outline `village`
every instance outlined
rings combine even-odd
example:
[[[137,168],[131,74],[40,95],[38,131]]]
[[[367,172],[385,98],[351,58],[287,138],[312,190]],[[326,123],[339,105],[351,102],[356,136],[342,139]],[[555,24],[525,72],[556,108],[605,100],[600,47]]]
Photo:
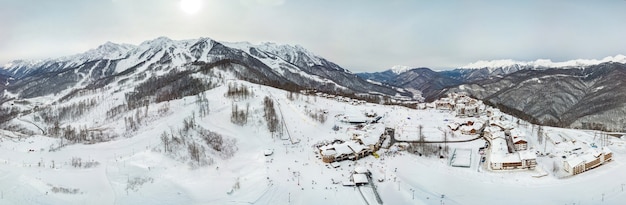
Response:
[[[371,172],[355,165],[358,160],[370,157],[381,160],[381,155],[389,156],[389,153],[404,152],[428,156],[429,151],[442,160],[446,160],[449,166],[461,168],[477,167],[477,171],[497,173],[512,172],[532,172],[531,177],[540,178],[552,174],[560,178],[573,176],[600,166],[612,160],[612,153],[606,143],[596,147],[596,139],[588,139],[583,137],[577,140],[555,132],[546,132],[543,127],[529,124],[502,112],[466,95],[461,93],[449,95],[433,102],[417,104],[417,110],[434,110],[446,118],[436,123],[418,123],[429,119],[418,116],[417,122],[410,116],[391,116],[387,113],[381,114],[368,110],[350,112],[335,116],[336,122],[348,127],[345,131],[345,137],[321,142],[314,145],[316,156],[331,169],[338,169],[345,160],[351,168],[350,177],[343,182],[344,186],[358,186],[372,183]],[[359,102],[334,96],[326,96],[345,102]],[[471,165],[475,156],[479,159],[477,165]],[[483,141],[484,145],[475,147],[477,141]],[[386,177],[378,177],[378,182],[383,182]],[[473,141],[473,146],[462,145]],[[352,161],[355,166],[350,165]]]

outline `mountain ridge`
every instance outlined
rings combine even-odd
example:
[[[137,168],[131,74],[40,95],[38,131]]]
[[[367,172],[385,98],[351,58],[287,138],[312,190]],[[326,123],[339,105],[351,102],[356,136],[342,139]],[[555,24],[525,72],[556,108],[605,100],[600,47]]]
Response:
[[[33,61],[25,61],[17,60],[4,65],[1,69],[5,75],[9,75],[14,81],[40,79],[52,77],[55,82],[66,81],[57,91],[64,89],[72,84],[81,83],[85,86],[90,83],[114,76],[121,78],[129,74],[134,75],[143,72],[150,72],[154,75],[161,75],[173,69],[195,69],[199,66],[220,62],[227,67],[238,63],[241,68],[233,70],[239,76],[246,76],[257,83],[269,84],[274,83],[324,91],[333,92],[372,95],[406,96],[410,98],[411,93],[385,86],[374,84],[360,78],[338,65],[320,57],[300,46],[283,45],[272,43],[253,44],[240,42],[232,43],[216,41],[210,38],[204,38],[181,40],[175,40],[165,37],[159,37],[155,39],[144,41],[138,45],[120,44],[108,42],[82,53],[58,58]],[[65,77],[46,76],[48,72],[59,74],[67,70],[74,70],[75,74],[65,73]],[[34,85],[38,83],[22,83],[22,85]],[[43,92],[34,92],[40,94],[47,94]],[[25,95],[31,97],[37,95]]]

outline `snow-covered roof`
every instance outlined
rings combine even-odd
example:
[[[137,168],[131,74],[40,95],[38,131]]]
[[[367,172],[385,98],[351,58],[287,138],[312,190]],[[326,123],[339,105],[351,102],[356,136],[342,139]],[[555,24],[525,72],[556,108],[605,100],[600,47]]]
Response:
[[[365,146],[352,141],[346,142],[346,144],[355,152],[361,152],[363,150],[369,148]]]
[[[497,153],[492,153],[490,157],[491,157],[490,160],[492,163],[510,163],[521,162],[520,155],[516,153],[509,154]]]
[[[378,142],[379,138],[378,137],[368,136],[362,136],[357,139],[360,139],[363,144],[368,146],[370,145],[374,145]]]
[[[368,173],[368,169],[364,167],[360,166],[356,166],[358,167],[355,167],[354,172],[358,174],[363,174]]]
[[[501,131],[496,131],[498,132],[491,133],[490,138],[493,140],[498,139],[502,139],[504,142],[505,132]]]
[[[581,158],[584,161],[588,163],[589,162],[593,161],[597,159],[594,155],[593,153],[589,153],[582,155],[579,157],[577,158]]]
[[[500,132],[501,130],[501,128],[493,126],[487,126],[484,130],[484,132],[491,133]]]
[[[473,128],[476,129],[477,129],[477,130],[482,128],[484,124],[483,122],[476,121],[475,123],[474,121]]]
[[[573,157],[571,158],[570,158],[566,160],[565,159],[565,163],[569,164],[570,167],[574,167],[579,165],[585,162],[584,161],[581,157]]]
[[[503,138],[498,137],[491,140],[491,149],[492,155],[497,154],[508,154],[508,149],[507,144],[505,139]]]
[[[321,155],[326,156],[333,156],[337,154],[337,152],[336,151],[331,149],[326,149],[328,150],[322,150]]]
[[[367,132],[360,130],[351,130],[347,132],[349,133],[348,134],[351,138],[356,139],[360,138],[367,135]]]
[[[364,174],[353,174],[353,182],[357,184],[367,184],[368,182],[367,176]]]
[[[609,154],[613,152],[607,147],[604,147],[603,146],[602,151],[604,154]]]
[[[530,150],[525,150],[523,151],[519,151],[519,156],[521,160],[529,160],[536,159],[537,157],[535,153],[536,152],[534,152]]]
[[[343,117],[343,119],[345,122],[354,123],[363,123],[367,122],[368,118],[364,115],[347,115]]]
[[[471,131],[472,129],[476,129],[471,126],[461,126],[459,129],[459,130],[464,131]]]
[[[449,123],[448,126],[449,127],[454,130],[458,129],[460,125],[458,124],[460,123],[452,122],[454,123]]]
[[[512,137],[512,140],[514,144],[523,143],[527,143],[527,140],[525,138],[521,137]]]
[[[490,124],[498,126],[504,129],[513,129],[515,127],[512,123],[508,121],[494,120],[490,122]]]

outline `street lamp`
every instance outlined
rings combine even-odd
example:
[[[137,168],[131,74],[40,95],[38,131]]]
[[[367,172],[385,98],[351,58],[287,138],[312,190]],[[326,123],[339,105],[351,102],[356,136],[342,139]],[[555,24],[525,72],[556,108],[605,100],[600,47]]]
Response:
[[[412,191],[412,198],[414,201],[414,194],[415,190],[413,188],[409,189]]]

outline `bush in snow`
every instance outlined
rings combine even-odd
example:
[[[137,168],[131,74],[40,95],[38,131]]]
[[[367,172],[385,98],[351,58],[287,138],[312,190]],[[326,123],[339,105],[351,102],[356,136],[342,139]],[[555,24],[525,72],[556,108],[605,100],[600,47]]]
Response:
[[[242,126],[246,124],[247,124],[248,121],[249,105],[248,103],[245,110],[241,109],[241,111],[237,105],[238,104],[233,103],[232,105],[231,118],[231,122],[238,125]]]
[[[51,192],[52,191],[54,193],[74,194],[78,194],[80,190],[75,188],[70,188],[60,187],[56,187],[49,184],[47,185],[52,186]]]
[[[96,161],[93,160],[89,161],[83,161],[81,158],[77,157],[73,157],[71,161],[71,165],[76,168],[88,168],[97,167],[100,163]]]
[[[131,179],[128,179],[127,184],[126,191],[132,190],[134,191],[138,191],[141,186],[147,182],[154,183],[154,179],[151,177],[135,177]]]

